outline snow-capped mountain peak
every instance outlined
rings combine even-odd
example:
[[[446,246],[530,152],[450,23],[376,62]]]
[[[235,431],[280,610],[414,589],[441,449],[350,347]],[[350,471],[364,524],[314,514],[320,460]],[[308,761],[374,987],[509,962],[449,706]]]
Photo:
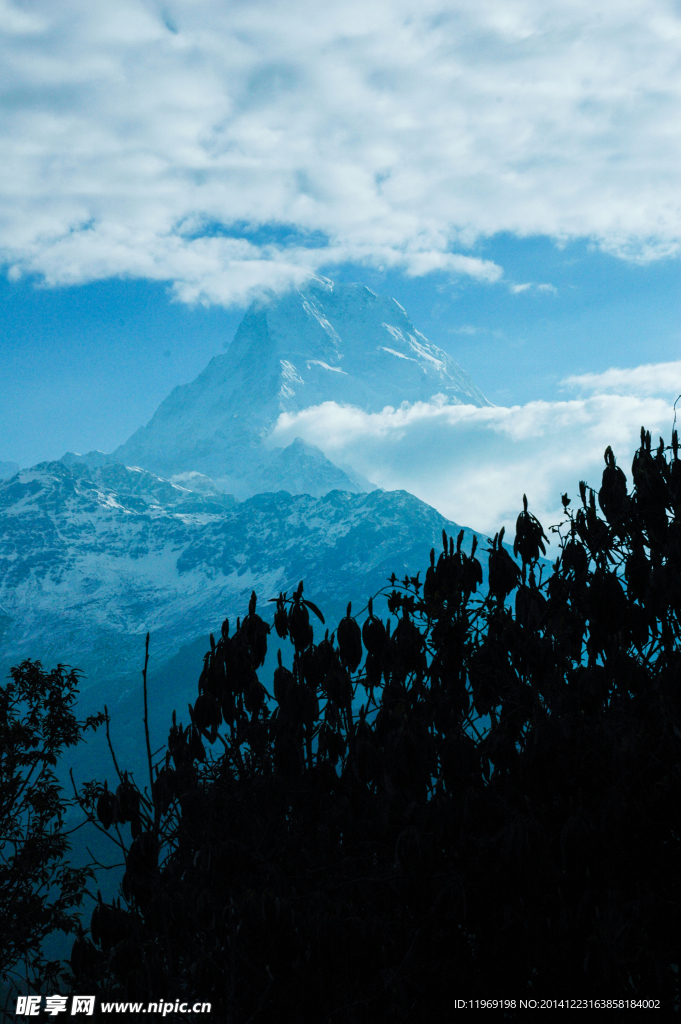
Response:
[[[227,352],[214,358],[193,382],[175,388],[148,423],[112,454],[117,461],[142,467],[166,477],[189,472],[203,473],[240,498],[261,490],[265,479],[277,489],[305,488],[308,493],[319,493],[319,481],[305,472],[311,468],[308,455],[298,446],[279,464],[288,466],[290,477],[276,476],[277,451],[262,445],[283,412],[293,413],[329,401],[374,412],[406,402],[427,401],[437,394],[444,401],[487,406],[487,400],[450,356],[419,333],[398,301],[377,294],[360,284],[339,284],[317,277],[304,288],[275,299],[255,301],[245,315]]]

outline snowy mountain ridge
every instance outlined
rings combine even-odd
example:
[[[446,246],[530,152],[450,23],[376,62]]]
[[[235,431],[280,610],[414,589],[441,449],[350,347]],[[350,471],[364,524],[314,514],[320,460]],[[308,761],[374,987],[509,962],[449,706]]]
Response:
[[[330,401],[371,412],[441,396],[447,402],[490,405],[453,359],[418,332],[398,301],[380,296],[359,284],[336,285],[318,277],[305,287],[277,299],[254,302],[246,313],[226,354],[215,356],[195,380],[172,390],[147,425],[138,430],[110,456],[127,465],[136,465],[167,478],[195,470],[213,479],[220,488],[242,498],[263,490],[284,488],[314,494],[324,493],[313,471],[303,468],[315,446],[301,444],[278,465],[282,451],[263,445],[282,413],[294,413]],[[340,468],[346,478],[339,477],[330,485],[355,491],[370,490],[373,485]],[[331,462],[324,470],[331,478]],[[295,487],[288,486],[295,476]]]
[[[385,585],[389,574],[425,572],[430,546],[439,546],[443,528],[452,533],[460,528],[405,491],[358,494],[335,490],[320,498],[283,492],[260,494],[237,504],[229,496],[193,493],[141,470],[111,464],[94,470],[83,464],[66,467],[61,461],[41,464],[0,482],[0,651],[3,671],[28,656],[49,665],[64,661],[84,669],[83,691],[93,685],[111,701],[138,673],[144,634],[151,631],[155,666],[174,656],[180,647],[219,629],[222,619],[245,614],[252,589],[258,594],[262,614],[271,619],[272,607],[265,602],[304,579],[306,592],[325,611],[331,629],[343,615],[347,601],[362,602]],[[472,531],[467,531],[464,543],[470,546]]]

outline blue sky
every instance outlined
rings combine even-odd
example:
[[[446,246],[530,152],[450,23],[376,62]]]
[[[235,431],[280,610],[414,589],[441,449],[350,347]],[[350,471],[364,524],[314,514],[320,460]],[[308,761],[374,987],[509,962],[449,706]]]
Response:
[[[185,0],[118,0],[99,6],[80,0],[0,0],[0,129],[3,155],[0,178],[0,459],[27,465],[74,450],[111,450],[146,420],[174,385],[192,379],[231,338],[246,305],[257,295],[298,286],[312,273],[361,282],[399,299],[421,331],[455,357],[506,418],[471,426],[436,416],[393,427],[395,448],[357,442],[357,419],[338,458],[364,452],[363,470],[385,486],[405,486],[460,521],[483,527],[510,519],[521,475],[538,510],[553,516],[560,488],[574,491],[581,475],[597,481],[604,446],[619,443],[625,468],[643,415],[652,429],[668,430],[670,404],[681,390],[679,274],[681,246],[681,6],[672,0],[606,2],[517,0],[342,0],[328,9],[316,2]],[[456,477],[479,496],[469,500],[442,480]],[[628,377],[606,376],[613,367],[632,371]],[[506,504],[494,496],[505,487],[513,491]],[[434,456],[424,477],[423,448]],[[336,413],[335,436],[348,418]]]

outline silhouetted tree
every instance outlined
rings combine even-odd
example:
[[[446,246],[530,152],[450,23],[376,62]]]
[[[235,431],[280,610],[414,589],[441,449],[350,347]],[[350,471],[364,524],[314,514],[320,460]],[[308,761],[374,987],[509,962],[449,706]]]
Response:
[[[18,968],[35,988],[56,979],[62,963],[44,961],[40,952],[44,938],[54,930],[75,931],[77,926],[77,908],[81,905],[87,879],[94,876],[89,868],[74,868],[63,862],[70,847],[63,820],[66,809],[74,802],[65,799],[53,770],[62,751],[80,742],[86,729],[96,728],[104,716],[96,716],[79,723],[71,709],[77,694],[78,673],[61,664],[50,672],[44,671],[40,662],[27,660],[11,670],[7,681],[0,686],[0,978],[4,983],[14,979]]]
[[[489,593],[476,594],[483,575],[474,544],[470,555],[445,534],[438,561],[433,550],[425,578],[390,579],[387,623],[375,615],[375,596],[361,631],[349,608],[336,633],[315,644],[310,613],[324,618],[299,589],[276,599],[275,631],[294,645],[292,672],[279,661],[270,695],[258,678],[270,629],[256,612],[256,595],[232,636],[227,620],[208,651],[186,727],[174,715],[166,751],[155,766],[148,747],[150,784],[143,790],[119,771],[117,791],[95,782],[80,797],[91,821],[115,835],[127,862],[120,901],[95,906],[89,935],[76,938],[71,959],[76,988],[134,999],[209,999],[219,1020],[235,1022],[284,1020],[354,1022],[444,1020],[455,997],[660,998],[668,1009],[677,997],[681,899],[681,470],[677,435],[654,451],[643,429],[630,491],[609,447],[599,495],[581,482],[578,511],[564,495],[559,557],[545,580],[545,534],[525,502],[517,523],[513,560],[498,533],[489,547]]]

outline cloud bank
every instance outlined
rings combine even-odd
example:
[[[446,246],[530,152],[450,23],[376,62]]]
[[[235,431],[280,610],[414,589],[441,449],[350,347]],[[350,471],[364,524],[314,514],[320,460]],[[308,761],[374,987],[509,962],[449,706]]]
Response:
[[[348,262],[401,270],[416,276],[439,270],[494,282],[503,269],[470,251],[475,240],[501,232],[548,235],[560,241],[584,236],[611,253],[642,261],[678,253],[681,236],[681,161],[680,108],[681,18],[674,0],[621,0],[594,5],[582,0],[419,0],[342,0],[332,5],[272,0],[118,0],[110,5],[76,0],[0,0],[0,135],[0,256],[13,276],[36,273],[52,286],[121,275],[170,281],[181,301],[243,302],[264,288],[281,291],[320,269]]]
[[[298,436],[320,447],[333,462],[345,461],[384,489],[406,489],[458,523],[492,534],[504,526],[512,537],[525,492],[532,510],[546,528],[563,520],[560,497],[566,490],[574,502],[579,501],[578,484],[581,478],[596,489],[600,488],[606,446],[610,444],[631,485],[631,460],[638,445],[641,425],[670,444],[674,401],[681,386],[681,361],[571,379],[592,392],[582,397],[556,402],[535,401],[522,406],[483,408],[449,405],[444,397],[371,414],[329,402],[294,415],[281,414],[270,443],[286,444]],[[620,393],[610,393],[618,379],[629,386]]]

